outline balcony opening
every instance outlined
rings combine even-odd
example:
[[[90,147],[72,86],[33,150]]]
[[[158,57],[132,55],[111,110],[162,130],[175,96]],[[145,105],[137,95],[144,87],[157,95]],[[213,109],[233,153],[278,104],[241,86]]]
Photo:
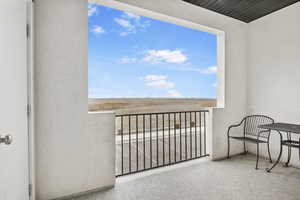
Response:
[[[186,21],[119,3],[98,0],[88,5],[89,57],[89,112],[112,111],[116,113],[116,176],[129,174],[198,158],[209,156],[208,138],[211,115],[208,108],[219,107],[224,107],[224,32],[216,30]]]

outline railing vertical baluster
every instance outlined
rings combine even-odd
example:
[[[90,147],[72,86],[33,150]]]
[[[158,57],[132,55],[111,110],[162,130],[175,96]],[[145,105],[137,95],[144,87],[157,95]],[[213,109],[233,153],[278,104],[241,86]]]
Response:
[[[202,119],[201,115],[202,117],[202,113],[200,110],[199,115],[200,126],[199,124],[200,127],[199,136],[200,140],[199,138],[200,142],[199,140],[200,144],[200,156],[202,156]]]
[[[121,126],[116,137],[122,141],[116,145],[121,145],[121,153],[119,147],[117,152],[122,155],[117,155],[119,165],[116,170],[117,176],[121,176],[159,167],[173,164],[197,158],[208,156],[206,147],[207,127],[207,110],[202,110],[198,111],[193,111],[150,113],[117,115],[116,118],[117,127]],[[156,159],[152,157],[156,147]],[[148,144],[150,140],[150,151],[149,153]],[[174,160],[172,160],[173,152],[174,150]],[[153,140],[156,140],[156,144],[153,144]],[[172,134],[172,129],[174,125],[174,131]],[[158,164],[153,165],[153,161]],[[150,166],[147,164],[149,159]],[[164,127],[168,124],[168,128]],[[174,136],[174,144],[172,139]],[[179,148],[178,150],[177,142],[178,142]],[[171,120],[174,120],[173,125]],[[164,146],[168,143],[169,146]],[[128,145],[128,152],[127,149],[127,143]],[[148,122],[150,126],[148,128]],[[134,143],[134,137],[136,140]],[[126,132],[128,128],[128,133]]]
[[[177,158],[176,145],[177,147],[176,140],[176,113],[174,113],[174,162],[176,162]]]
[[[145,115],[143,115],[143,158],[144,164],[143,162],[144,166],[144,170],[146,167],[146,154],[145,149],[146,151],[145,144]]]
[[[182,129],[181,131],[182,127],[182,124],[181,113],[179,113],[179,117],[180,123],[179,122],[180,126],[179,124],[180,128],[180,162],[182,159]]]
[[[170,113],[168,113],[168,144],[169,150],[168,148],[169,158],[169,165],[171,162],[171,145],[170,138],[171,140],[170,135],[170,131],[171,127],[170,120]]]
[[[136,171],[138,171],[138,165],[139,161],[138,156],[138,139],[139,141],[138,136],[138,115],[136,115]]]
[[[149,115],[150,119],[149,122],[150,120],[150,168],[152,168],[152,115],[151,114]]]
[[[129,130],[129,172],[131,172],[131,116],[127,117],[129,118],[128,120],[129,126],[128,124]]]
[[[164,122],[165,118],[164,117],[164,113],[162,116],[162,122],[163,120],[162,124],[163,138],[163,165],[165,165],[165,141],[164,138],[165,140],[164,136],[165,138],[164,131]]]
[[[124,137],[123,130],[123,116],[121,116],[121,174],[125,173],[124,172],[124,140],[123,135]]]
[[[207,153],[206,150],[207,152],[206,147],[206,114],[208,113],[204,112],[204,152],[205,156]]]
[[[194,132],[195,136],[195,157],[199,156],[197,154],[197,114],[198,113],[194,112],[195,124]]]
[[[189,120],[190,130],[190,160],[192,157],[192,123],[191,125],[192,121],[192,114],[193,113],[189,112],[190,116]]]
[[[158,133],[159,135],[158,124],[158,114],[156,114],[156,158],[157,156],[156,160],[157,162],[156,166],[159,166],[159,140]]]

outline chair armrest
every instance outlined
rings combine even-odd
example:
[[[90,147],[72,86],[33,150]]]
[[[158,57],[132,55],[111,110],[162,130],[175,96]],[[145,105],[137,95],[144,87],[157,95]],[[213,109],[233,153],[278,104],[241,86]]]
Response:
[[[259,131],[258,135],[259,134],[266,132],[270,132],[270,130],[268,129],[260,131]]]
[[[238,127],[242,125],[245,119],[244,119],[238,124],[230,125],[227,132],[228,137],[231,129],[232,128]]]
[[[261,133],[267,133],[271,131],[269,130],[266,129],[266,130],[259,131],[257,135],[257,138],[259,138]]]

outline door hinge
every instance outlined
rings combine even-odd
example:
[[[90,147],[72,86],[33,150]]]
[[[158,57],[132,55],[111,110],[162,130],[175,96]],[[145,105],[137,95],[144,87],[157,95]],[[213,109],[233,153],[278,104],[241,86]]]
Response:
[[[31,105],[29,104],[27,104],[27,115],[30,116],[31,112]]]
[[[27,38],[30,38],[30,25],[28,23],[26,26],[26,32]]]
[[[31,197],[32,195],[32,184],[29,184],[28,187],[29,196]]]

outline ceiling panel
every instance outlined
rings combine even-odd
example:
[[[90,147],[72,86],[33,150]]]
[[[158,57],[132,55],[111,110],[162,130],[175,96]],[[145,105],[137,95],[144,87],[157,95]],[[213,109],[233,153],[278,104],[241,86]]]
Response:
[[[213,11],[242,21],[248,23],[269,14],[283,8],[300,1],[300,0],[182,0],[193,4]]]

